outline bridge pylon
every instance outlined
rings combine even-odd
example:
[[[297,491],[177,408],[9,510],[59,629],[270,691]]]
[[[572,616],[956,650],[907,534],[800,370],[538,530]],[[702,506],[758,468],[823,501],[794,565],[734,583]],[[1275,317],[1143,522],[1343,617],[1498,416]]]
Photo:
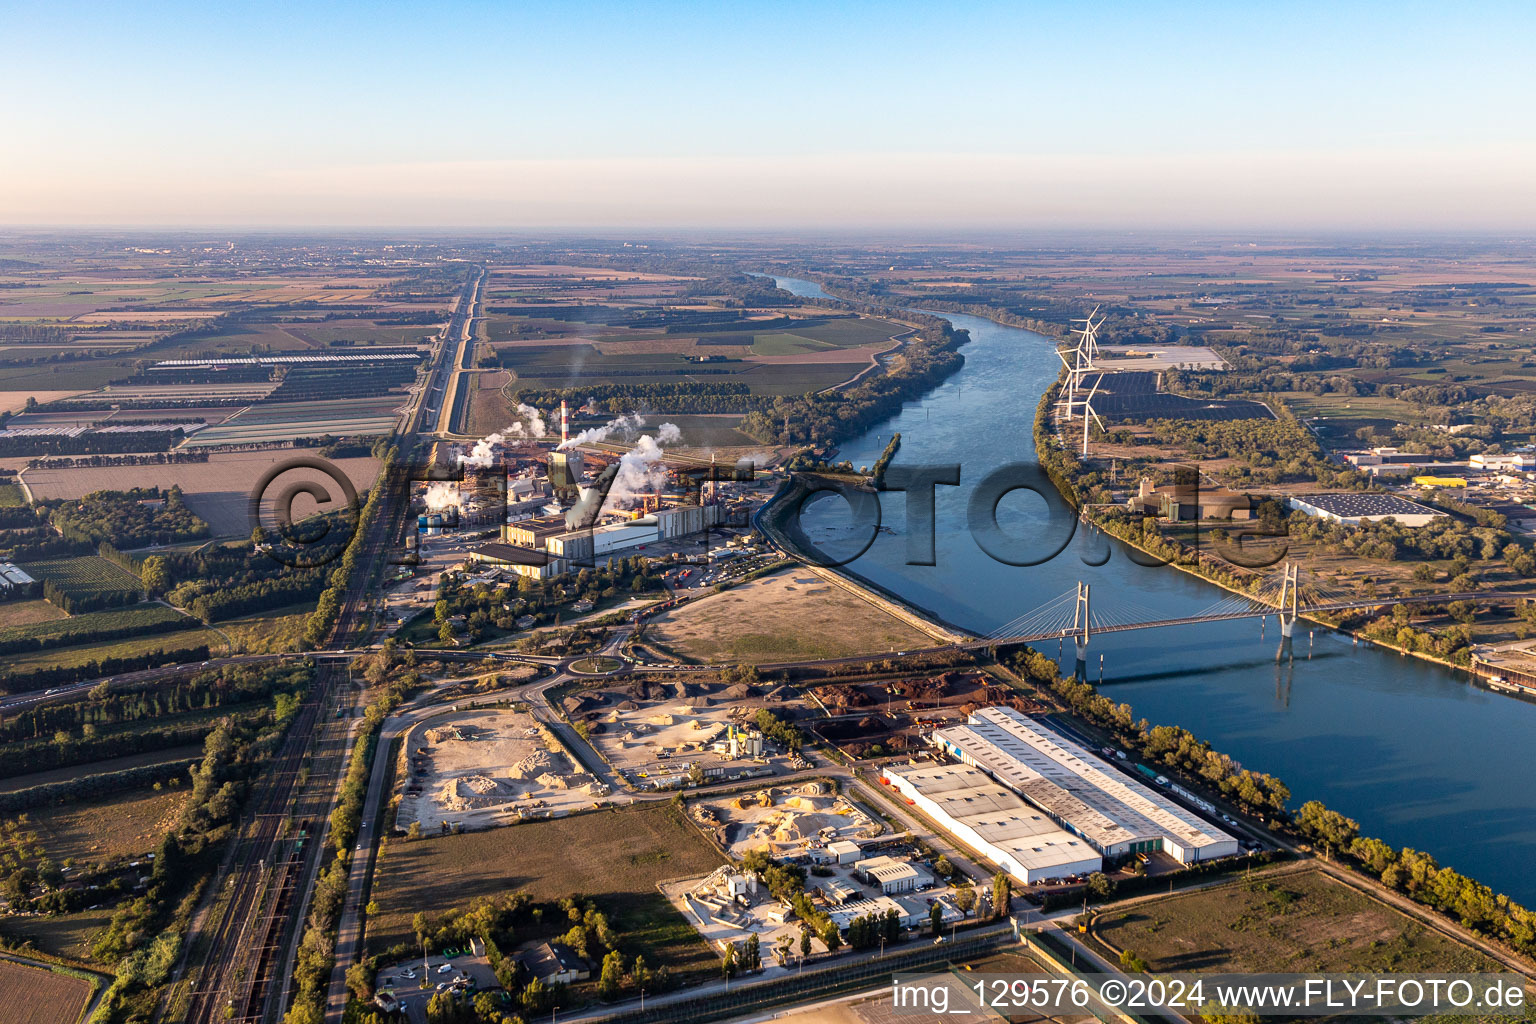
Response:
[[[1277,615],[1281,632],[1280,643],[1276,653],[1276,663],[1292,659],[1292,639],[1298,615],[1298,606],[1299,566],[1287,562],[1284,568],[1285,572]]]
[[[1086,662],[1091,629],[1089,584],[1080,580],[1077,585],[1077,594],[1072,631],[1074,636],[1076,658],[1075,675],[1079,678],[1086,680]]]
[[[1299,566],[1287,562],[1284,568],[1285,574],[1279,604],[1279,620],[1282,636],[1288,639],[1292,637],[1298,613]]]

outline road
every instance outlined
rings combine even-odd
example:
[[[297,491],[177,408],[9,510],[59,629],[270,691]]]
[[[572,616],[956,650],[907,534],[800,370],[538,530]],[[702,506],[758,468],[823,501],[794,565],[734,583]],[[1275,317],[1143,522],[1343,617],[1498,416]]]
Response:
[[[325,1018],[328,1024],[338,1024],[342,1021],[347,1000],[345,977],[347,968],[360,959],[363,937],[363,907],[367,884],[378,850],[378,824],[376,816],[391,769],[389,751],[391,743],[419,722],[445,712],[430,692],[404,705],[382,724],[369,778],[358,845],[349,868],[347,890],[340,919],[335,950],[335,963],[328,988]],[[455,698],[451,706],[467,708],[510,701],[525,702],[535,707],[546,706],[545,691],[568,680],[568,676],[558,674],[521,686],[467,699]]]

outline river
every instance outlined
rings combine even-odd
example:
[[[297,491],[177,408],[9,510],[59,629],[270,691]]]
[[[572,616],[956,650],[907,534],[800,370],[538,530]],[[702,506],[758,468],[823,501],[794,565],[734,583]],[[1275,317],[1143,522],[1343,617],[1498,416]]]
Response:
[[[1298,622],[1292,660],[1277,665],[1277,624],[1248,619],[1099,635],[1089,644],[1088,679],[1098,681],[1101,654],[1105,696],[1128,703],[1150,722],[1182,725],[1253,770],[1274,774],[1291,786],[1294,806],[1313,797],[1359,821],[1364,832],[1398,846],[1412,846],[1529,906],[1536,905],[1536,878],[1523,869],[1536,859],[1536,758],[1529,756],[1536,729],[1536,705],[1476,688],[1457,672],[1317,629],[1309,647],[1307,624]],[[1162,618],[1194,614],[1223,597],[1222,590],[1172,568],[1137,565],[1120,543],[1079,533],[1061,556],[1024,569],[995,562],[976,545],[965,525],[970,488],[991,470],[1007,462],[1034,462],[1032,427],[1038,399],[1058,374],[1052,340],[1032,332],[967,315],[940,313],[971,336],[964,367],[939,387],[840,449],[855,466],[873,464],[895,431],[903,440],[893,464],[960,463],[961,486],[936,488],[936,566],[906,565],[905,496],[890,491],[882,495],[882,520],[890,528],[846,569],[973,633],[984,634],[1086,580],[1100,606]],[[845,505],[828,499],[806,509],[806,534],[831,552],[853,533]],[[1021,492],[1004,500],[998,521],[1012,530],[1042,521],[1040,500]],[[777,277],[779,286],[808,298],[826,295],[814,282]]]

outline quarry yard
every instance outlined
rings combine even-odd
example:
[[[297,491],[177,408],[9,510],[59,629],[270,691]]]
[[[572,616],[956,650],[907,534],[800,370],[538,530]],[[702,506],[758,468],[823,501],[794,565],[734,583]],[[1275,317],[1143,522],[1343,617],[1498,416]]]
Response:
[[[802,705],[798,693],[788,688],[735,684],[660,683],[643,680],[621,689],[587,691],[565,698],[564,707],[572,722],[580,722],[596,750],[636,788],[667,788],[684,783],[693,766],[715,781],[783,773],[805,763],[796,755],[779,749],[765,741],[756,755],[745,733],[753,731],[757,710],[767,709],[779,718],[791,719]],[[738,736],[736,750],[732,750],[732,735]]]
[[[873,604],[805,570],[788,570],[748,582],[656,617],[647,628],[645,641],[665,654],[669,652],[695,661],[710,662],[729,660],[755,664],[809,658],[825,658],[867,653],[883,654],[894,650],[925,646],[932,642],[928,636]]]
[[[469,830],[493,827],[532,818],[556,817],[590,808],[608,795],[607,787],[580,768],[571,755],[551,742],[530,715],[510,709],[453,712],[418,724],[406,736],[402,746],[401,799],[396,819],[397,827],[406,830],[414,821],[426,832],[460,828]]]
[[[738,859],[751,850],[766,848],[775,856],[803,852],[808,842],[821,843],[875,838],[885,832],[885,825],[837,793],[829,783],[814,780],[796,785],[768,787],[754,792],[697,800],[689,806],[695,822]]]

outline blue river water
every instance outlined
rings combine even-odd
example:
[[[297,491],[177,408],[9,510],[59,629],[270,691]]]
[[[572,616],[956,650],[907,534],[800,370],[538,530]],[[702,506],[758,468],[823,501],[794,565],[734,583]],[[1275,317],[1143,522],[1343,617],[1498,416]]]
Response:
[[[1098,635],[1089,643],[1087,678],[1104,683],[1104,693],[1152,722],[1184,726],[1251,769],[1276,775],[1292,788],[1294,805],[1315,798],[1359,821],[1365,834],[1421,850],[1529,906],[1536,905],[1536,877],[1525,869],[1536,860],[1536,705],[1474,687],[1465,674],[1364,644],[1299,622],[1291,659],[1277,664],[1277,623],[1243,619]],[[963,369],[862,436],[843,442],[840,455],[858,466],[872,465],[896,431],[903,437],[894,465],[959,463],[961,485],[936,487],[935,566],[908,565],[904,494],[889,491],[881,495],[882,533],[847,569],[968,632],[986,634],[1087,580],[1097,607],[1142,621],[1195,614],[1226,596],[1219,588],[1171,568],[1137,564],[1123,545],[1080,531],[1058,557],[1037,566],[1015,567],[995,561],[977,546],[967,526],[967,502],[974,484],[1002,464],[1034,462],[1032,427],[1038,399],[1058,374],[1052,341],[1038,334],[970,316],[941,313],[970,336]],[[802,524],[808,536],[829,553],[856,551],[854,524],[843,502],[830,498],[807,506]],[[1026,492],[1014,492],[999,507],[998,524],[1021,537],[1044,526],[1044,504]],[[777,277],[778,285],[804,297],[825,295],[814,282]]]

